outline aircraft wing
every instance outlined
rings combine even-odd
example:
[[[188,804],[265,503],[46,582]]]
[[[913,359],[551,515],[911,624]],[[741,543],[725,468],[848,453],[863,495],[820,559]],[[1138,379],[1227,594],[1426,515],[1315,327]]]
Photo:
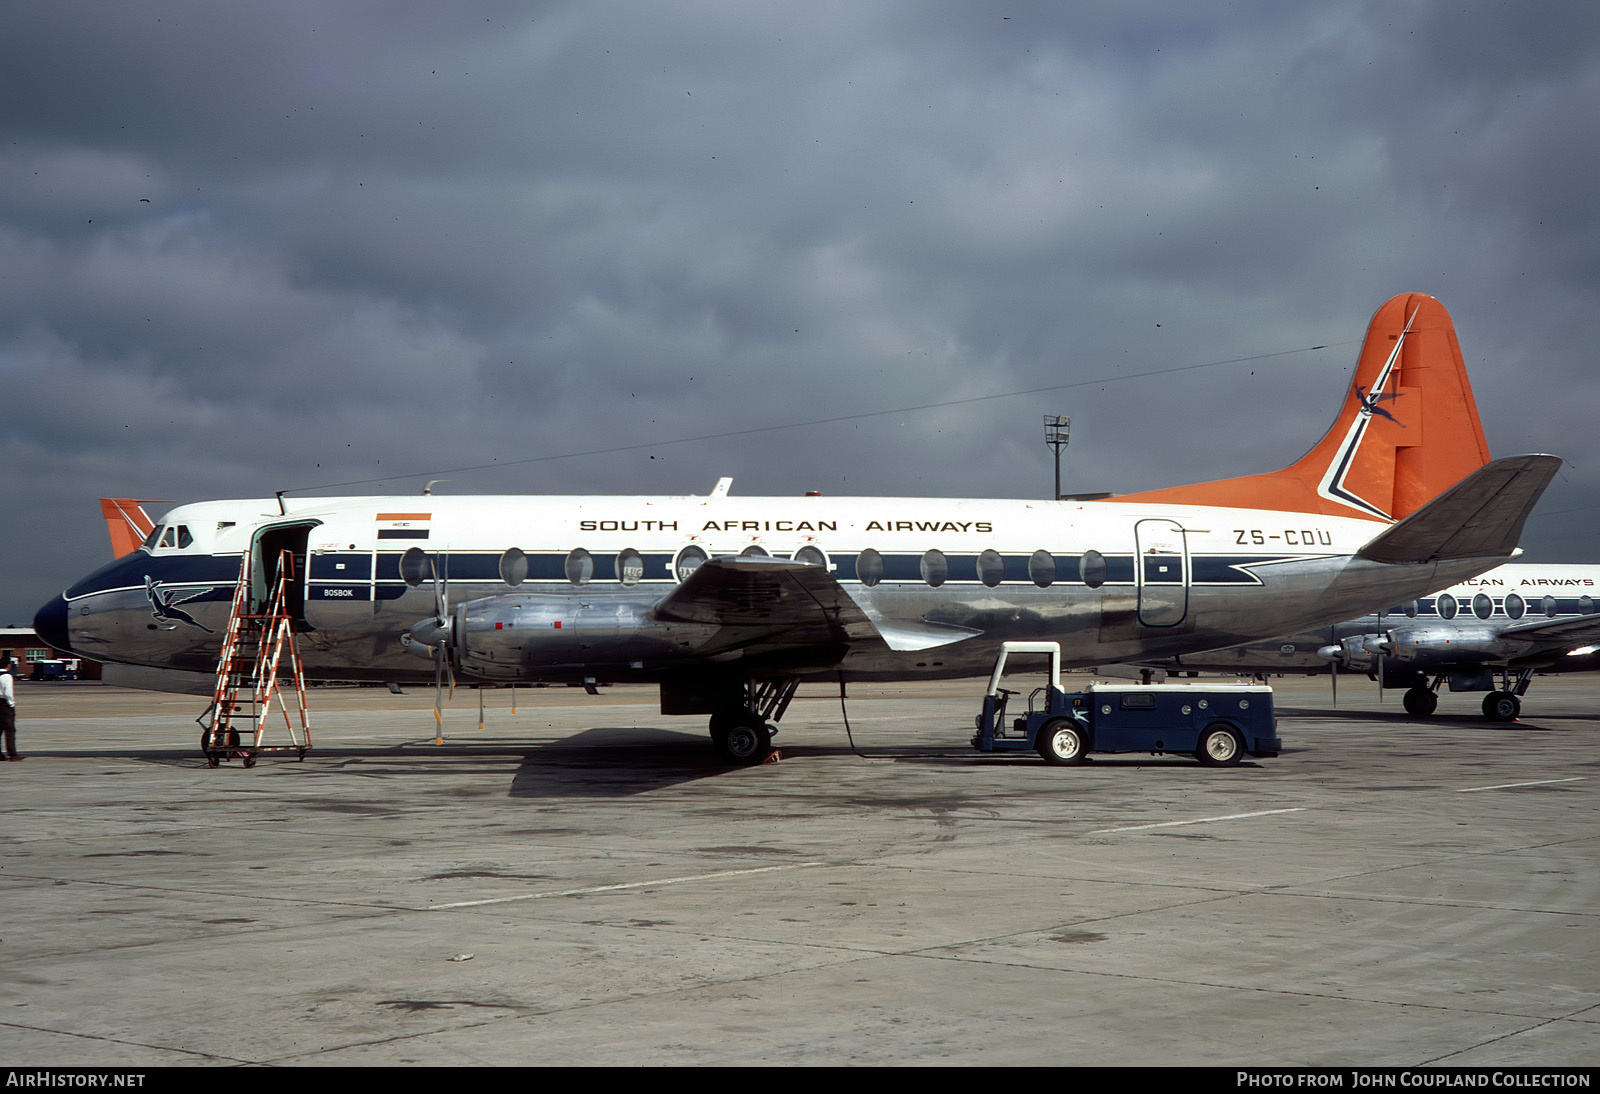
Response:
[[[1506,457],[1489,462],[1416,511],[1373,538],[1357,552],[1361,557],[1383,563],[1417,563],[1477,557],[1509,557],[1514,553],[1527,516],[1563,462],[1556,456],[1538,454]]]
[[[1600,614],[1554,619],[1538,619],[1509,625],[1499,633],[1501,638],[1524,642],[1542,649],[1555,648],[1571,648],[1600,643]]]
[[[835,647],[880,639],[896,650],[924,649],[963,639],[981,632],[924,622],[892,622],[858,604],[823,566],[778,559],[741,557],[709,559],[652,609],[659,620],[718,625],[724,629],[713,644],[748,655],[771,650],[791,650],[802,646]]]

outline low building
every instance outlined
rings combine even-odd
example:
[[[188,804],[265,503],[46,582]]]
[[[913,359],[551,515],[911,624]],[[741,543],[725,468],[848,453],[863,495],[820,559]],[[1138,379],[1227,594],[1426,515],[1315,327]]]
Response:
[[[43,681],[77,679],[100,680],[102,667],[99,662],[55,650],[43,641],[32,628],[0,627],[0,650],[10,654],[17,667],[18,678]]]

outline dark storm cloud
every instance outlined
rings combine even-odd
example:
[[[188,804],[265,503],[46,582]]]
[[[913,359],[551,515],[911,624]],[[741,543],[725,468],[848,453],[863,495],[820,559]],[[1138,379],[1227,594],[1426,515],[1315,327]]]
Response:
[[[703,491],[722,473],[741,491],[1037,495],[1050,483],[1039,414],[1072,413],[1069,489],[1134,489],[1280,466],[1303,451],[1331,416],[1367,318],[1393,292],[1430,291],[1453,310],[1495,451],[1554,450],[1575,462],[1529,527],[1536,556],[1588,561],[1600,470],[1589,456],[1594,385],[1586,320],[1595,307],[1597,18],[1588,4],[954,4],[10,4],[0,18],[0,368],[4,375],[8,622],[96,563],[106,549],[93,498],[117,493],[186,500],[385,478],[368,488],[412,492],[434,469],[511,464],[452,476],[451,491]],[[538,463],[523,461],[1086,381],[1315,345],[1330,349],[1052,394]]]

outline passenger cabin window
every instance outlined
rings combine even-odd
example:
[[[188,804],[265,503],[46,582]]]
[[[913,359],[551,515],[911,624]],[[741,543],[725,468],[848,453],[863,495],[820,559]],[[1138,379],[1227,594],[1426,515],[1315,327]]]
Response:
[[[1108,564],[1101,553],[1092,549],[1084,553],[1080,561],[1080,575],[1083,581],[1089,588],[1097,589],[1104,585],[1108,577]]]
[[[642,558],[637,551],[630,548],[624,550],[617,555],[616,562],[616,571],[622,584],[630,586],[637,584],[643,577],[644,566]]]
[[[499,571],[502,582],[511,587],[519,586],[527,577],[529,566],[526,554],[518,548],[513,547],[504,552],[499,562]]]
[[[1436,605],[1439,617],[1446,620],[1455,618],[1458,612],[1458,603],[1452,594],[1444,593],[1437,598]]]
[[[793,554],[793,560],[807,564],[825,567],[829,564],[826,556],[818,547],[807,545],[802,547]]]
[[[594,574],[594,564],[592,556],[584,548],[577,548],[570,552],[565,561],[564,569],[567,578],[572,585],[581,586],[588,584]]]
[[[1041,549],[1035,551],[1030,558],[1028,566],[1030,577],[1036,585],[1042,588],[1049,587],[1054,581],[1056,577],[1056,567],[1054,557],[1047,551]]]
[[[1558,607],[1556,599],[1550,595],[1545,595],[1541,601],[1541,606],[1544,614],[1550,618],[1554,618],[1558,613]]]
[[[869,548],[862,551],[858,556],[856,562],[856,570],[858,579],[865,585],[869,587],[876,586],[882,579],[884,575],[884,563],[882,557],[876,550]]]
[[[948,563],[945,555],[937,549],[929,549],[923,556],[920,563],[920,572],[925,583],[932,587],[941,586],[946,580],[948,576]]]
[[[752,544],[743,549],[740,553],[740,557],[770,557],[769,552],[759,545]]]
[[[1478,593],[1472,599],[1472,609],[1475,616],[1480,619],[1485,620],[1489,619],[1493,613],[1493,604],[1491,598],[1483,593]]]
[[[1525,613],[1526,607],[1523,597],[1515,593],[1510,593],[1504,599],[1503,604],[1506,615],[1512,619],[1521,619]]]
[[[688,578],[708,557],[706,552],[698,546],[691,545],[685,547],[679,551],[674,561],[674,574],[680,583]]]
[[[981,553],[977,561],[977,567],[978,575],[983,584],[992,588],[1000,584],[1004,576],[1004,560],[998,552],[992,549],[987,549]]]
[[[1579,598],[1579,608],[1581,613],[1586,615],[1595,613],[1594,602],[1592,596],[1585,595]]]
[[[426,552],[416,547],[411,547],[401,557],[399,564],[400,575],[408,586],[419,587],[430,574],[431,570],[430,560]]]

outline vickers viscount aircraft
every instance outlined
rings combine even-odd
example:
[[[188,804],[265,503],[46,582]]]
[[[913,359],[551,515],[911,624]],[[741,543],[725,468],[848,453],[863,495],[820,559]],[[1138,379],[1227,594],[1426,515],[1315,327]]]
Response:
[[[1521,700],[1535,674],[1600,669],[1593,647],[1600,643],[1600,566],[1510,564],[1435,593],[1391,607],[1387,611],[1327,627],[1224,650],[1179,656],[1154,666],[1172,671],[1207,671],[1254,674],[1306,674],[1350,671],[1367,675],[1387,687],[1404,688],[1403,705],[1412,715],[1427,716],[1437,708],[1439,688],[1447,684],[1450,692],[1485,692],[1482,714],[1493,721],[1513,721],[1521,711]]]
[[[985,675],[1003,640],[1056,640],[1069,667],[1170,656],[1326,625],[1466,579],[1513,557],[1525,517],[1561,463],[1551,455],[1490,459],[1452,324],[1442,304],[1423,294],[1400,294],[1375,312],[1350,387],[1331,429],[1304,457],[1277,472],[1091,501],[731,496],[726,479],[707,497],[409,496],[220,501],[182,505],[166,513],[138,550],[74,584],[40,611],[34,625],[52,646],[102,660],[211,674],[244,554],[254,558],[253,597],[264,599],[281,556],[295,559],[293,597],[307,675],[324,679],[427,683],[446,662],[458,678],[476,682],[657,682],[663,713],[709,715],[712,738],[732,762],[759,762],[799,680],[888,680]]]

